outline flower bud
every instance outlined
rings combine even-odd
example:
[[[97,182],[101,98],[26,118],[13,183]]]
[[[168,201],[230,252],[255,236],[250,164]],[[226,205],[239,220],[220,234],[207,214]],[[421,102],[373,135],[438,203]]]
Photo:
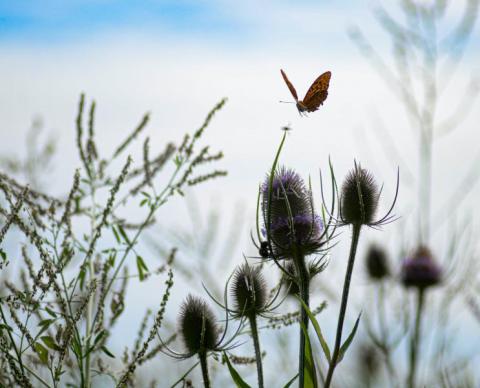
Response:
[[[429,249],[425,247],[419,247],[411,257],[405,259],[402,265],[402,271],[401,275],[403,284],[408,287],[416,287],[422,289],[435,285],[441,282],[442,274],[441,268],[436,264]]]
[[[375,280],[379,280],[388,276],[389,276],[390,272],[388,262],[386,251],[382,248],[375,245],[371,245],[368,250],[366,256],[366,263],[367,271],[371,279]]]

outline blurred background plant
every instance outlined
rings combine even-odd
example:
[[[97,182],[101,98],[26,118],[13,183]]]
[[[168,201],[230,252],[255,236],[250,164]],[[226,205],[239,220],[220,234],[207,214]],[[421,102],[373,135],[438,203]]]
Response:
[[[460,19],[454,20],[448,13],[450,1],[436,0],[429,2],[399,1],[403,19],[379,6],[375,12],[376,19],[391,43],[391,56],[387,57],[376,49],[376,45],[357,26],[350,29],[350,36],[361,52],[375,69],[404,109],[412,141],[418,151],[416,160],[407,160],[392,129],[392,121],[383,116],[381,112],[374,112],[372,126],[375,130],[377,147],[384,151],[385,160],[377,163],[399,163],[402,173],[402,187],[417,193],[412,202],[399,211],[402,215],[395,237],[396,242],[369,248],[365,255],[367,273],[370,281],[366,296],[373,304],[366,315],[366,330],[371,341],[369,353],[376,354],[380,364],[366,381],[370,387],[379,384],[414,387],[418,386],[473,387],[479,379],[472,367],[478,360],[479,354],[472,348],[465,353],[465,340],[459,328],[479,324],[471,305],[473,300],[479,301],[478,284],[478,246],[471,236],[477,233],[471,211],[462,204],[478,183],[479,156],[470,161],[469,155],[462,155],[461,166],[436,170],[435,161],[448,158],[446,152],[455,153],[455,139],[445,139],[461,135],[463,122],[473,110],[480,89],[478,76],[473,74],[467,84],[459,86],[454,81],[477,19],[479,2],[475,0],[465,2]],[[439,189],[435,177],[448,175],[449,191]],[[462,86],[465,90],[458,101],[451,98],[451,90]],[[445,140],[452,146],[446,151],[437,145]]]

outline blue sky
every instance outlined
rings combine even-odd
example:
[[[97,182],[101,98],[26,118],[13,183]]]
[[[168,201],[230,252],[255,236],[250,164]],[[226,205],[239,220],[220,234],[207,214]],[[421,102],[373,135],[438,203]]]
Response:
[[[126,1],[48,1],[44,2],[30,1],[23,2],[3,1],[0,6],[1,21],[0,25],[3,39],[23,37],[25,38],[62,40],[77,36],[85,36],[111,29],[128,28],[134,28],[140,30],[153,29],[167,29],[173,32],[186,31],[208,33],[216,32],[221,33],[229,33],[234,30],[235,21],[222,13],[222,11],[212,3],[199,1],[145,1],[138,2]]]
[[[147,36],[152,40],[173,39],[190,39],[241,45],[257,45],[262,42],[279,44],[293,42],[307,44],[315,35],[338,29],[343,34],[346,23],[358,20],[369,11],[368,2],[346,1],[332,3],[325,1],[263,1],[260,9],[256,1],[235,2],[231,1],[190,1],[186,0],[172,1],[116,1],[108,0],[78,1],[10,1],[0,0],[0,42],[13,42],[27,44],[45,44],[73,42],[117,34],[130,34],[136,36]],[[338,43],[338,37],[329,36],[329,42]]]

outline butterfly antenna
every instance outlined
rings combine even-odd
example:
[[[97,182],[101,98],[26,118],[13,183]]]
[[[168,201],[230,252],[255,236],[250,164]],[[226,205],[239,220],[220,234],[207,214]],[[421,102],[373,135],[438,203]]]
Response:
[[[283,103],[288,103],[293,104],[296,102],[288,101],[281,101],[281,100],[278,102]]]

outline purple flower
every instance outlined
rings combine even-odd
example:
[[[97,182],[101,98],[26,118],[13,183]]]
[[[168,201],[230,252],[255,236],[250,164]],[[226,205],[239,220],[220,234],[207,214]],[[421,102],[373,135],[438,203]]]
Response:
[[[401,277],[404,285],[408,287],[426,288],[440,283],[442,278],[442,270],[435,262],[429,249],[425,247],[419,247],[411,257],[405,259],[402,265]]]
[[[275,258],[291,258],[296,250],[301,250],[305,256],[316,252],[322,247],[323,227],[321,219],[314,212],[312,196],[300,175],[293,170],[283,167],[276,171],[272,180],[267,176],[261,187],[262,203],[262,210],[264,225],[262,232],[271,245],[272,253]]]

